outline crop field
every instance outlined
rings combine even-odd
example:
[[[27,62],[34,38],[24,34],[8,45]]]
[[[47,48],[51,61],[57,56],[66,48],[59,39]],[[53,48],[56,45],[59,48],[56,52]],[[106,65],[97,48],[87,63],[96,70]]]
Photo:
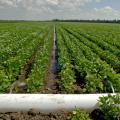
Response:
[[[0,93],[74,93],[110,93],[114,92],[119,93],[120,91],[120,24],[107,24],[103,23],[99,24],[95,23],[84,23],[46,22],[14,22],[12,23],[0,23]]]

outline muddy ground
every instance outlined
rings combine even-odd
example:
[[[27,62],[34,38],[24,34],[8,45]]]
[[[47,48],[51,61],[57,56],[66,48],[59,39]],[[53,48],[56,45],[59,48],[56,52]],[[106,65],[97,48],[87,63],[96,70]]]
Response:
[[[51,54],[49,60],[47,69],[46,73],[45,84],[45,86],[46,84],[45,89],[42,93],[48,93],[49,94],[50,93],[55,94],[59,93],[58,79],[57,72],[57,61],[56,56],[57,52],[56,37],[56,32],[54,28],[53,42],[53,46],[51,52]]]

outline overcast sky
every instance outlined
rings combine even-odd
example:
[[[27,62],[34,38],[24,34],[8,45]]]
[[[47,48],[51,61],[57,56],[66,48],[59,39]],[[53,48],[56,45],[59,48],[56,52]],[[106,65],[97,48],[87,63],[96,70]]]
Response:
[[[120,0],[0,0],[0,19],[10,19],[15,20],[13,19],[20,20],[39,20],[58,19],[120,19]]]

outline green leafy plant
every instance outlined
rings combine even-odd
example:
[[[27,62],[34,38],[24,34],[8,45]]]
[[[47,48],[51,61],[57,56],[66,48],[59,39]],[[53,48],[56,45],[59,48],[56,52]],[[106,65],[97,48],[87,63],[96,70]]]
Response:
[[[86,82],[85,89],[86,87],[86,92],[93,93],[99,92],[103,90],[103,84],[99,78],[98,78],[93,74],[91,75],[87,75],[86,78]]]
[[[90,115],[85,112],[79,109],[75,109],[72,113],[69,119],[70,120],[91,120],[89,116]]]
[[[104,119],[107,120],[120,120],[120,95],[116,95],[112,96],[111,95],[104,97],[100,97],[99,104],[100,109],[103,113],[104,115]]]
[[[75,75],[73,70],[72,69],[72,65],[68,63],[66,64],[65,64],[62,71],[60,72],[61,80],[60,82],[61,86],[60,86],[62,91],[66,91],[67,93],[71,93],[73,90],[73,84],[75,81]]]

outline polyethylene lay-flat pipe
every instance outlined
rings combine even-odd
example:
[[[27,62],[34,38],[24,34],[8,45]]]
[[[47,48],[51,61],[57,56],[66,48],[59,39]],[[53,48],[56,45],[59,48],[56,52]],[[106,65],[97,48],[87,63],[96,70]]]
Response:
[[[0,94],[0,112],[13,112],[26,111],[33,110],[41,112],[53,112],[61,110],[72,110],[76,108],[80,108],[89,112],[94,110],[94,109],[98,108],[98,103],[99,97],[106,96],[109,94],[76,94],[75,95],[69,94],[68,95],[64,94]],[[114,95],[116,94],[111,94]]]

